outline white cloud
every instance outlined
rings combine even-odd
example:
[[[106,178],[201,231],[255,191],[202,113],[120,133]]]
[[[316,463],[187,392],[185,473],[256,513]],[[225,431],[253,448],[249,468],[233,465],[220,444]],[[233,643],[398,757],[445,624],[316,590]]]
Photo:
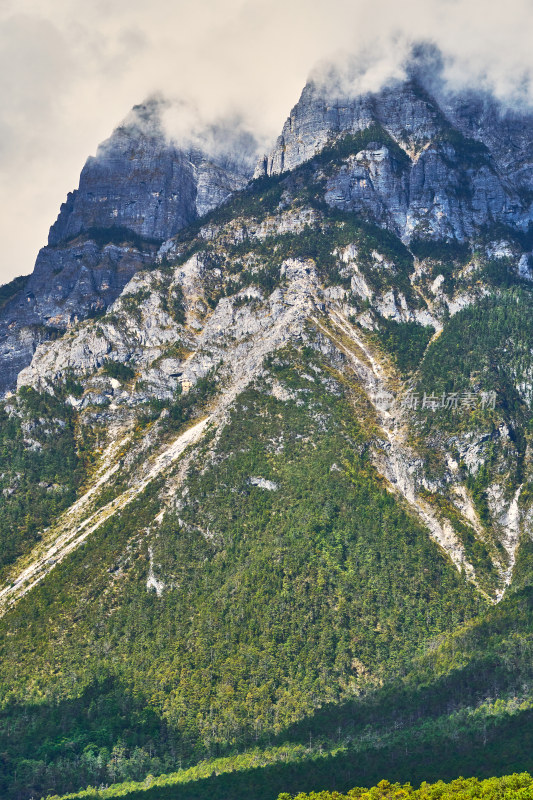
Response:
[[[199,0],[195,4],[181,0],[26,0],[3,0],[0,10],[0,167],[1,239],[0,282],[31,271],[36,254],[68,191],[76,186],[82,164],[134,104],[159,91],[194,103],[202,119],[215,119],[228,113],[241,117],[265,142],[277,133],[315,63],[342,53],[363,53],[370,70],[359,79],[363,88],[375,88],[399,67],[409,44],[419,38],[432,38],[451,58],[446,71],[452,82],[476,81],[492,86],[499,95],[530,96],[529,78],[533,65],[531,0],[507,0],[506,4],[467,0],[373,0]]]

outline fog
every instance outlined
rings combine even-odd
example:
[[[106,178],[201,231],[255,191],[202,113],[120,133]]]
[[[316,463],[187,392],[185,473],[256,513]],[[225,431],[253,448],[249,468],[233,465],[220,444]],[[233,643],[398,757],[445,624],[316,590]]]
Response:
[[[38,249],[46,242],[48,229],[68,191],[76,187],[83,163],[135,104],[156,93],[184,101],[195,125],[234,119],[257,138],[260,149],[268,149],[311,72],[320,81],[332,75],[328,63],[339,65],[336,79],[345,92],[376,90],[392,76],[401,77],[406,56],[415,40],[431,40],[443,51],[445,76],[453,87],[466,84],[488,88],[511,104],[532,102],[532,0],[509,0],[504,5],[476,0],[375,0],[371,3],[360,0],[251,0],[199,0],[195,3],[179,0],[89,0],[0,0],[0,171],[1,235],[0,282],[31,272]],[[173,135],[186,136],[188,114],[168,112],[165,122]]]

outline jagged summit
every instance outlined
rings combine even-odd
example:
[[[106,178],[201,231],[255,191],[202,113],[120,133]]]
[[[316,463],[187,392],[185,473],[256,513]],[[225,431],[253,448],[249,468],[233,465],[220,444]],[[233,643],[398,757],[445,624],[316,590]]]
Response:
[[[359,82],[349,80],[334,70],[310,79],[290,114],[272,151],[258,162],[254,176],[274,175],[293,170],[345,137],[359,137],[359,152],[354,138],[352,156],[339,171],[328,177],[326,201],[334,207],[363,214],[397,233],[407,242],[412,238],[465,240],[481,229],[500,223],[525,231],[532,221],[533,159],[533,116],[529,110],[507,110],[489,94],[471,91],[454,94],[447,86],[434,63],[415,58],[406,68],[405,80],[395,78],[378,91],[358,91]],[[362,137],[363,132],[371,132],[372,136]]]
[[[117,296],[135,272],[154,260],[158,247],[184,227],[223,202],[235,191],[243,187],[251,176],[256,158],[255,140],[234,120],[202,124],[194,110],[183,103],[177,104],[156,96],[133,109],[125,120],[87,161],[81,173],[79,187],[69,195],[50,231],[48,243],[38,254],[34,270],[23,288],[16,285],[17,290],[0,311],[0,393],[12,387],[20,370],[29,363],[38,343],[77,320],[105,309]],[[165,125],[169,111],[174,113],[173,126]],[[180,137],[174,136],[178,120]]]
[[[152,776],[177,769],[182,798],[249,797],[265,800],[303,788],[292,775],[295,758],[316,789],[329,777],[364,786],[376,757],[381,777],[397,764],[441,765],[459,750],[469,771],[498,750],[503,772],[530,766],[532,698],[533,428],[533,238],[528,232],[529,118],[502,114],[488,97],[457,101],[410,78],[374,92],[343,98],[315,80],[307,86],[262,177],[227,198],[229,182],[246,183],[254,142],[236,125],[220,123],[199,129],[184,106],[173,117],[159,100],[138,107],[89,161],[25,287],[17,283],[1,311],[3,385],[19,387],[0,403],[0,796],[20,800],[125,781],[108,795],[171,797],[174,778],[158,787]],[[229,784],[218,766],[238,773],[237,753],[247,785]],[[256,788],[261,773],[271,783],[265,792]],[[283,766],[283,779],[272,788],[272,776]]]
[[[231,158],[235,144],[224,139],[222,128],[216,147],[210,147],[213,138],[209,129],[187,131],[181,142],[170,138],[164,123],[164,116],[172,107],[171,103],[161,98],[153,98],[132,110],[128,117],[99,148],[95,157],[89,157],[81,173],[79,188],[69,195],[50,231],[49,246],[56,246],[94,228],[124,228],[145,239],[161,243],[198,217],[215,207],[237,189],[242,188],[250,177],[251,163],[246,150],[241,158]],[[176,109],[188,123],[192,112],[184,103]]]

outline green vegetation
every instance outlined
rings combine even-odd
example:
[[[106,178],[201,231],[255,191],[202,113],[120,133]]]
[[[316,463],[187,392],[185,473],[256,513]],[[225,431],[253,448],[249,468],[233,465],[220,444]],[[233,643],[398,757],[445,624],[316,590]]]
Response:
[[[370,286],[377,292],[384,291],[394,284],[416,308],[422,299],[414,293],[409,279],[414,268],[412,255],[398,237],[362,220],[354,215],[325,207],[319,223],[305,226],[299,233],[286,233],[268,237],[262,241],[246,237],[240,244],[225,246],[222,254],[212,252],[207,244],[203,257],[209,263],[225,270],[228,279],[224,292],[220,286],[211,296],[213,306],[223,294],[233,294],[241,288],[253,284],[261,286],[268,295],[280,281],[280,266],[287,258],[310,259],[314,261],[320,276],[325,284],[340,284],[348,288],[350,280],[339,273],[339,259],[336,251],[351,244],[358,248],[358,265]],[[375,257],[376,252],[383,258],[383,262],[377,261]]]
[[[157,486],[106,523],[1,621],[3,730],[0,751],[9,755],[1,795],[11,799],[30,785],[35,795],[123,778],[142,778],[142,770],[166,772],[182,760],[186,766],[256,744],[262,746],[324,703],[348,699],[406,671],[411,659],[431,638],[445,634],[480,612],[486,604],[431,543],[424,529],[382,487],[365,454],[365,434],[349,401],[350,392],[308,351],[282,353],[266,364],[273,377],[295,395],[295,400],[278,401],[263,384],[242,393],[210,459],[193,467],[181,499],[180,520],[168,515],[160,527],[138,539],[135,534],[149,526],[158,509]],[[150,568],[166,587],[160,597],[145,586]],[[254,476],[272,481],[278,488],[269,491],[249,481]],[[24,729],[24,736],[11,736],[9,732]]]
[[[421,260],[430,259],[438,261],[447,262],[466,263],[470,255],[470,247],[468,243],[463,243],[456,240],[432,240],[412,239],[409,246],[412,253]]]
[[[487,297],[462,310],[449,320],[442,333],[429,347],[420,366],[418,390],[438,395],[442,393],[473,391],[495,391],[497,395],[496,407],[511,418],[515,424],[525,425],[530,414],[516,387],[529,374],[532,367],[531,343],[533,335],[533,298],[531,294],[520,289],[513,290]],[[443,422],[444,415],[439,415],[439,424]],[[453,412],[449,411],[448,416],[453,417]]]
[[[104,374],[111,378],[124,382],[128,381],[134,378],[135,372],[133,368],[124,363],[108,360],[104,365],[103,370]]]
[[[84,230],[83,234],[74,234],[67,239],[63,240],[62,245],[66,242],[72,241],[81,236],[86,240],[90,240],[102,248],[110,244],[118,246],[128,246],[133,247],[141,251],[150,250],[155,252],[155,248],[161,244],[161,240],[147,238],[143,237],[132,230],[123,226],[113,226],[109,227],[91,227]]]
[[[122,309],[129,317],[133,319],[139,324],[141,324],[142,316],[141,304],[150,297],[151,293],[148,289],[140,289],[133,293],[129,293],[121,297],[121,305]]]
[[[533,250],[533,223],[529,223],[527,230],[521,230],[504,224],[500,222],[485,226],[479,233],[479,243],[485,246],[500,240],[507,241],[516,246],[520,252],[525,252]]]
[[[333,791],[364,799],[473,797],[530,798],[530,776],[513,776],[482,784],[474,779],[413,790],[405,784],[476,774],[479,778],[533,767],[533,546],[526,535],[518,553],[513,583],[504,600],[495,607],[451,563],[372,465],[376,431],[360,389],[310,346],[288,347],[266,359],[261,376],[235,399],[223,427],[205,434],[181,486],[178,462],[96,530],[0,620],[0,796],[12,800],[69,792],[75,797],[202,800],[266,800],[320,790],[315,800],[334,800]],[[439,516],[451,522],[482,587],[490,594],[501,584],[492,559],[502,551],[491,538],[490,487],[501,476],[509,494],[524,482],[520,508],[526,510],[533,494],[528,456],[533,430],[524,387],[531,377],[531,293],[512,277],[511,264],[501,260],[484,265],[472,280],[489,279],[496,293],[446,320],[439,338],[431,327],[379,318],[372,342],[390,355],[404,380],[419,394],[496,391],[496,407],[436,412],[419,409],[413,414],[413,442],[427,461],[427,477],[439,472],[449,452],[488,536],[484,542],[444,490],[423,493]],[[201,250],[205,304],[209,307],[247,287],[257,286],[267,295],[284,282],[281,265],[289,257],[314,261],[322,283],[350,288],[351,274],[338,252],[353,244],[359,267],[373,293],[401,292],[413,309],[425,303],[413,287],[415,256],[430,263],[421,280],[444,275],[444,290],[452,294],[472,246],[459,243],[412,241],[410,250],[395,236],[360,218],[329,208],[323,200],[327,174],[367,145],[387,145],[400,171],[410,159],[382,128],[375,126],[338,140],[289,175],[261,179],[177,237],[178,262]],[[83,395],[84,385],[68,372],[53,397],[26,389],[0,406],[0,566],[4,571],[39,540],[39,535],[75,497],[98,457],[103,413],[95,406],[79,417],[64,398]],[[128,407],[134,438],[158,449],[206,413],[221,386],[216,369],[184,394]],[[289,207],[313,209],[312,222],[300,231],[256,239],[245,227]],[[185,322],[184,294],[172,281],[170,262],[156,275],[162,306],[180,326]],[[132,484],[132,459],[120,454],[120,467],[96,499],[101,504]],[[123,297],[114,321],[139,320],[149,289]],[[443,139],[476,168],[487,162],[479,145],[451,134]],[[480,464],[471,469],[461,455],[459,436],[472,429],[482,440]],[[90,232],[93,240],[152,248],[118,228]],[[122,382],[134,381],[134,367],[109,360],[101,371]],[[239,228],[194,238],[200,226],[236,221]],[[186,333],[161,354],[183,358]]]
[[[258,222],[290,206],[308,205],[324,213],[336,213],[324,202],[324,192],[326,173],[339,166],[350,156],[356,154],[371,144],[385,145],[391,153],[398,170],[404,170],[410,163],[409,156],[380,125],[376,124],[354,134],[349,134],[329,143],[311,159],[290,172],[253,179],[246,188],[236,193],[225,203],[189,226],[176,237],[177,242],[189,243],[191,249],[185,247],[183,257],[187,258],[194,252],[206,248],[207,243],[196,238],[199,230],[206,225],[223,225],[240,218],[252,219]],[[379,234],[380,238],[397,237],[382,229],[372,226]],[[347,213],[346,218],[354,219],[355,215]]]
[[[439,780],[433,791],[438,798],[444,780],[452,781],[456,788],[465,788],[465,781],[456,777],[458,773],[467,770],[492,781],[495,791],[503,789],[491,775],[514,768],[531,770],[531,757],[527,750],[532,744],[531,717],[527,720],[516,718],[506,725],[485,728],[476,741],[472,740],[461,721],[462,730],[458,742],[451,729],[448,736],[442,735],[425,746],[421,740],[410,741],[404,734],[397,734],[395,744],[382,742],[369,751],[347,751],[338,746],[330,753],[307,750],[307,758],[302,757],[301,749],[286,747],[264,752],[253,751],[239,756],[203,763],[194,768],[155,778],[151,775],[141,782],[129,781],[103,789],[91,788],[60,799],[79,798],[99,799],[125,797],[129,800],[170,800],[178,796],[184,800],[226,800],[230,798],[252,797],[258,800],[272,800],[290,797],[289,792],[298,797],[303,792],[331,792],[351,792],[355,782],[371,784],[380,780],[380,775],[387,774],[392,781],[418,783]],[[510,776],[507,794],[495,794],[499,798],[530,798],[529,776]],[[474,780],[468,788],[470,797],[480,796],[480,790]],[[511,758],[502,751],[502,746],[513,746]],[[524,780],[524,789],[520,790],[518,780]],[[395,797],[406,797],[401,791]],[[502,733],[505,739],[497,741]],[[460,746],[467,744],[466,752]]]
[[[431,281],[442,275],[444,279],[442,283],[442,290],[449,296],[453,295],[457,282],[457,274],[461,267],[468,263],[471,253],[469,244],[456,241],[413,239],[410,243],[410,250],[420,260],[429,261],[431,269],[430,274]]]
[[[399,370],[404,374],[408,374],[417,368],[428,344],[435,331],[431,326],[425,326],[415,322],[397,322],[380,316],[379,321],[379,327],[376,333],[376,337],[380,344],[392,358]]]
[[[531,595],[517,593],[487,613],[484,602],[440,554],[423,529],[383,488],[366,455],[366,431],[351,403],[351,388],[306,349],[279,353],[265,363],[270,376],[240,397],[211,457],[193,467],[180,502],[179,520],[170,515],[151,533],[149,526],[159,507],[157,484],[99,530],[2,621],[2,702],[0,750],[4,755],[3,797],[17,799],[125,780],[122,786],[88,790],[86,797],[170,798],[177,783],[184,798],[244,797],[252,786],[255,799],[274,800],[276,794],[334,786],[340,791],[387,776],[396,781],[452,778],[460,772],[490,775],[495,766],[531,768],[531,702],[523,687],[532,679]],[[488,298],[479,316],[471,308],[452,318],[419,367],[421,379],[443,378],[433,365],[439,361],[459,379],[470,380],[471,365],[480,366],[492,339],[480,333],[493,315],[499,334],[493,342],[512,341],[518,352],[527,293],[514,292],[506,297]],[[171,404],[160,430],[178,431],[198,414],[217,388],[213,375]],[[453,519],[473,563],[488,575],[492,565],[468,526]],[[63,404],[28,391],[32,415],[49,419],[52,409],[35,403]],[[470,489],[480,504],[489,474],[480,470]],[[268,393],[271,378],[282,385],[293,399],[281,402]],[[145,587],[150,569],[165,586],[161,596]],[[274,483],[271,491],[249,481],[253,475]],[[403,363],[416,366],[411,343]],[[451,338],[437,355],[432,349],[446,336]],[[454,509],[441,499],[444,516]],[[423,332],[409,329],[416,342]]]
[[[177,431],[195,417],[201,414],[209,400],[213,397],[218,387],[216,370],[211,372],[203,378],[199,379],[189,392],[185,394],[179,393],[176,398],[168,407],[169,413],[162,425],[162,429],[166,431]]]
[[[459,778],[446,785],[443,781],[433,784],[423,783],[419,789],[415,789],[409,784],[391,783],[385,780],[370,789],[356,788],[350,790],[344,795],[334,792],[324,791],[310,794],[300,793],[294,796],[294,800],[400,800],[452,800],[471,800],[476,797],[482,800],[530,800],[533,796],[533,778],[527,773],[523,773],[480,781],[476,778],[465,779]],[[279,795],[278,800],[293,800],[291,795],[284,793]]]
[[[183,290],[179,284],[173,287],[168,296],[163,296],[162,306],[172,317],[174,321],[181,325],[185,324],[186,318]]]
[[[29,277],[30,276],[18,276],[8,283],[6,284],[0,285],[0,309],[22,289],[23,289]]]
[[[56,397],[63,399],[69,396],[72,396],[79,399],[83,394],[83,385],[80,383],[72,369],[67,369],[63,375],[62,382],[55,388]]]
[[[525,278],[521,278],[517,273],[516,268],[516,259],[508,257],[502,257],[489,260],[483,267],[479,275],[483,280],[484,283],[499,289],[507,289],[514,286],[519,286],[526,290],[531,288],[530,284]]]
[[[373,124],[363,130],[353,134],[348,134],[327,145],[311,160],[313,164],[322,167],[327,167],[329,171],[334,168],[347,158],[373,145],[383,146],[387,147],[394,159],[399,170],[406,169],[412,164],[408,155],[381,125]]]
[[[531,800],[533,796],[533,779],[529,773],[516,773],[502,777],[490,778],[481,781],[477,778],[458,778],[448,783],[441,781],[431,784],[423,782],[419,789],[414,789],[410,783],[391,783],[387,780],[382,780],[375,786],[369,789],[361,788],[350,789],[344,794],[335,790],[312,791],[308,793],[299,792],[292,795],[286,792],[279,793],[277,800],[475,800]],[[157,798],[170,797],[164,787],[181,784],[177,774],[174,784],[158,779],[152,780],[136,787],[126,785],[100,790],[90,790],[61,798],[50,798],[50,800],[67,800],[77,798],[95,798],[132,797]],[[185,794],[181,789],[179,797],[202,797],[201,793]],[[250,785],[254,797],[258,796]],[[232,768],[239,770],[239,764]],[[219,797],[218,791],[213,797]]]
[[[0,574],[4,574],[7,567],[39,541],[41,533],[59,513],[73,502],[84,475],[84,465],[77,452],[75,436],[75,416],[70,406],[47,394],[39,394],[30,388],[23,388],[17,397],[0,405],[0,493],[1,503],[0,526]]]
[[[451,522],[454,530],[463,546],[466,557],[475,570],[479,586],[492,596],[499,585],[500,578],[492,560],[494,549],[489,547],[486,542],[482,541],[472,526],[458,511],[456,507],[448,498],[442,495],[424,490],[420,493],[426,500],[430,502],[440,518]],[[480,519],[489,529],[491,521],[485,491],[487,487],[485,482],[488,469],[483,465],[474,476],[467,475],[466,484],[470,490],[474,504],[478,511]],[[483,480],[484,490],[480,491],[478,487]]]
[[[436,141],[449,145],[453,148],[455,156],[463,168],[468,170],[479,169],[482,167],[491,166],[491,159],[489,150],[481,141],[466,137],[458,130],[450,125],[445,128]]]
[[[531,350],[532,332],[532,294],[517,287],[485,298],[459,312],[448,320],[442,332],[428,347],[416,374],[415,396],[419,404],[413,415],[412,440],[426,459],[428,474],[439,479],[446,468],[446,453],[451,453],[459,467],[461,477],[468,490],[480,521],[487,533],[489,547],[496,547],[491,531],[493,524],[489,501],[489,487],[496,482],[505,487],[506,497],[511,498],[518,486],[531,478],[527,452],[531,434],[531,415],[530,400],[522,388],[527,386],[533,365]],[[452,520],[472,560],[481,569],[488,586],[495,578],[483,546],[457,524],[457,520]],[[475,461],[468,464],[454,443],[474,436],[479,443]],[[424,397],[436,402],[436,409],[423,408]],[[493,401],[484,402],[492,393]]]

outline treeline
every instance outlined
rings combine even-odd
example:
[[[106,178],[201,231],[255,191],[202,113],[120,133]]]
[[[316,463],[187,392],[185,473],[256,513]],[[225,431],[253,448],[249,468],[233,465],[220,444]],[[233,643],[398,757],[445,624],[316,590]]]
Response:
[[[533,779],[529,773],[514,774],[500,778],[496,777],[481,781],[476,778],[459,778],[449,783],[442,781],[431,784],[425,782],[416,790],[409,784],[391,783],[384,779],[371,789],[357,788],[351,789],[345,794],[327,791],[302,793],[292,796],[287,793],[280,794],[277,800],[452,800],[472,800],[477,797],[481,800],[529,800],[533,797]]]
[[[122,796],[130,800],[224,800],[241,800],[250,796],[256,800],[286,800],[292,795],[300,800],[307,792],[310,800],[323,792],[326,800],[339,800],[338,794],[346,794],[352,800],[353,785],[371,786],[379,783],[383,773],[390,777],[381,785],[397,800],[409,799],[412,785],[421,785],[420,790],[429,794],[416,796],[416,800],[456,796],[472,799],[493,797],[506,800],[529,800],[532,795],[530,774],[513,775],[505,779],[493,779],[494,773],[504,774],[513,768],[530,773],[533,769],[531,721],[524,726],[498,726],[484,739],[476,740],[467,735],[455,740],[444,737],[430,742],[414,742],[406,747],[404,742],[361,752],[341,751],[331,755],[314,754],[306,759],[281,758],[275,763],[260,765],[261,757],[253,752],[193,769],[159,777],[149,776],[142,782],[127,782],[106,787],[89,787],[83,791],[61,796],[61,800],[111,800]],[[457,774],[477,775],[464,785],[457,781]],[[427,782],[439,781],[430,791],[423,783]],[[379,788],[374,788],[374,799],[379,800]],[[391,789],[389,781],[401,784]],[[47,800],[59,800],[59,796],[55,795]],[[452,781],[447,789],[443,781]],[[364,794],[369,790],[354,789]]]

